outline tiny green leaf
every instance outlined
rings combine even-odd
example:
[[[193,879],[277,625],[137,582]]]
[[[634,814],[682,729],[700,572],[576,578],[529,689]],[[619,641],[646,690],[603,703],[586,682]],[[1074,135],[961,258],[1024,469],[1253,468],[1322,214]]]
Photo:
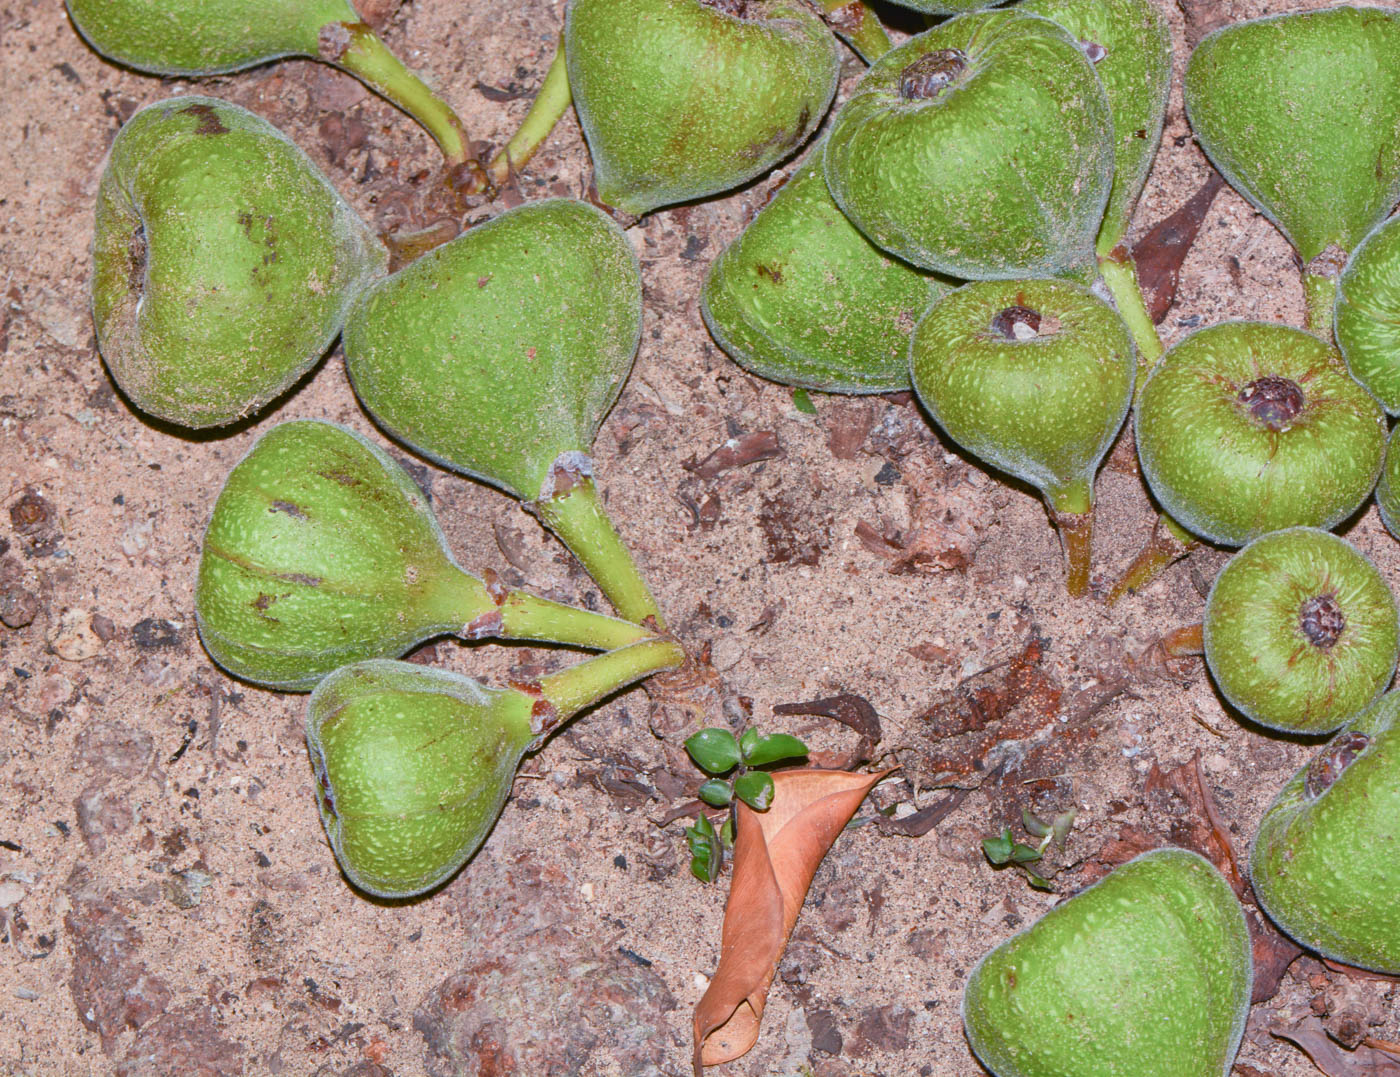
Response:
[[[716,807],[725,807],[730,803],[733,794],[730,785],[727,781],[717,778],[709,780],[702,784],[697,792],[697,796],[706,803]]]
[[[741,755],[747,760],[750,752],[757,744],[760,740],[760,736],[757,730],[751,727],[746,729],[740,736],[738,742]]]
[[[1051,884],[1048,880],[1023,865],[1029,884],[1034,888],[1046,891],[1050,891],[1053,889]]]
[[[773,734],[759,738],[747,745],[741,737],[740,745],[746,763],[751,766],[759,766],[787,759],[806,756],[808,750],[804,742],[797,738],[786,734]]]
[[[719,831],[719,836],[723,844],[727,848],[732,848],[734,843],[734,818],[732,812],[726,818]]]
[[[1077,809],[1072,808],[1054,818],[1052,827],[1055,841],[1060,847],[1064,847],[1077,815]]]
[[[1023,809],[1022,816],[1023,827],[1032,836],[1038,838],[1044,838],[1052,832],[1052,827],[1033,814],[1027,809]]]
[[[982,845],[985,854],[990,862],[995,865],[1001,865],[1007,863],[1011,860],[1013,849],[1013,843],[1010,828],[1006,827],[999,837],[984,839]]]
[[[685,832],[692,856],[690,870],[695,877],[704,882],[712,882],[719,874],[723,861],[723,848],[713,826],[707,817],[701,814],[694,826],[686,828]]]
[[[1011,861],[1020,864],[1040,860],[1042,855],[1039,850],[1021,843],[1016,843],[1011,850]]]
[[[774,792],[774,784],[771,775],[764,772],[752,771],[739,777],[734,784],[734,795],[756,811],[766,811],[771,805]]]
[[[701,729],[684,742],[686,750],[699,767],[710,774],[723,774],[741,762],[739,744],[728,730],[715,727]]]
[[[793,404],[796,410],[805,414],[814,415],[817,413],[817,409],[806,390],[802,388],[797,388],[793,390],[792,398]]]

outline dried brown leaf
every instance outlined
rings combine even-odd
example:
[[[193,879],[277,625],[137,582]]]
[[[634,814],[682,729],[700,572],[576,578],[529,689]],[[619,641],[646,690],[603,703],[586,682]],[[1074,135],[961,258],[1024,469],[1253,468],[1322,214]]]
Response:
[[[1276,1027],[1268,1029],[1273,1036],[1290,1041],[1303,1051],[1327,1077],[1400,1077],[1400,1060],[1386,1052],[1363,1046],[1352,1052],[1345,1051],[1327,1035],[1320,1020],[1310,1016],[1294,1028]]]

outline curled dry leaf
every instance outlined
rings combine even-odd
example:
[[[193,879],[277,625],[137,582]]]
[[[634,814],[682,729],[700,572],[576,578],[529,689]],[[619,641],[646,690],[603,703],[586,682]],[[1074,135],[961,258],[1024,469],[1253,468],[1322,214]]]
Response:
[[[774,805],[765,813],[756,813],[741,802],[736,803],[733,873],[726,907],[719,964],[694,1014],[694,1071],[698,1077],[706,1066],[728,1062],[745,1054],[756,1042],[769,987],[818,865],[871,788],[891,771],[859,775],[836,770],[801,769],[774,773]]]

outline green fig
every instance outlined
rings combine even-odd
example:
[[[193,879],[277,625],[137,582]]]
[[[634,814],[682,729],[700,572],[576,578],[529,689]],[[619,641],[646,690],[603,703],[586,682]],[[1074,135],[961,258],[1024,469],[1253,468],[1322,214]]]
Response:
[[[1231,322],[1198,331],[1174,346],[1153,369],[1139,393],[1135,416],[1136,443],[1143,474],[1167,515],[1194,533],[1227,546],[1241,546],[1268,532],[1294,526],[1334,527],[1359,507],[1375,486],[1384,452],[1385,424],[1381,406],[1348,375],[1336,351],[1309,333],[1277,324]]]
[[[569,85],[594,164],[597,191],[603,201],[637,217],[662,206],[726,191],[764,172],[798,148],[816,129],[834,97],[840,65],[836,41],[818,16],[801,0],[572,0],[565,17],[564,42]]]
[[[976,11],[994,7],[1006,2],[1006,0],[891,0],[899,6],[934,15],[953,15]]]
[[[678,666],[684,654],[674,641],[659,639],[637,643],[590,659],[531,683],[497,690],[458,674],[390,660],[369,660],[341,668],[321,682],[308,703],[306,733],[321,817],[334,854],[350,882],[366,893],[386,898],[410,897],[432,889],[453,875],[479,849],[503,808],[522,757],[577,712],[649,674]]]
[[[1190,123],[1207,154],[1231,185],[1279,227],[1309,266],[1307,278],[1311,326],[1329,328],[1336,274],[1348,254],[1400,200],[1400,10],[1342,5],[1319,10],[1273,16],[1228,25],[1203,38],[1190,58],[1183,93]]]
[[[1207,598],[1203,627],[1204,653],[1214,681],[1230,704],[1251,720],[1269,728],[1300,734],[1330,733],[1371,704],[1387,686],[1395,672],[1400,636],[1400,616],[1388,585],[1373,564],[1346,541],[1318,528],[1296,527],[1261,536],[1236,554],[1217,576]]]
[[[94,244],[93,309],[99,348],[117,384],[141,411],[182,426],[200,428],[230,423],[254,412],[290,387],[319,360],[336,337],[356,292],[386,272],[387,251],[309,159],[275,127],[241,107],[193,95],[160,102],[138,111],[118,133],[98,190]]]
[[[1400,540],[1400,452],[1395,449],[1396,440],[1393,429],[1387,441],[1386,451],[1381,473],[1376,490],[1376,499],[1380,515],[1385,526],[1392,536]]]
[[[285,690],[308,690],[336,667],[362,659],[397,656],[431,636],[452,633],[469,640],[491,637],[548,640],[599,649],[621,647],[648,635],[637,625],[551,602],[469,575],[454,562],[427,500],[407,473],[382,450],[354,432],[331,423],[309,420],[284,423],[267,432],[230,473],[218,498],[204,540],[196,589],[196,618],[204,646],[219,665],[242,679]]]
[[[964,286],[933,305],[915,329],[910,354],[913,385],[929,413],[954,441],[980,458],[1039,488],[1061,533],[1067,559],[1069,593],[1078,596],[1087,593],[1091,544],[1094,473],[1125,419],[1132,397],[1137,362],[1129,335],[1114,310],[1081,285],[1059,280],[983,281]]]
[[[1273,922],[1303,946],[1336,961],[1393,975],[1400,974],[1400,859],[1395,855],[1400,835],[1400,695],[1392,691],[1347,725],[1312,761],[1291,779],[1265,813],[1251,854],[1250,871],[1254,892]]]
[[[641,282],[637,258],[623,232],[602,212],[582,202],[559,199],[525,204],[471,230],[427,254],[362,294],[349,315],[343,341],[348,371],[363,405],[390,434],[441,464],[497,486],[529,505],[575,554],[623,616],[632,621],[661,620],[656,604],[598,500],[588,453],[601,421],[620,391],[640,342]]]
[[[1150,851],[1118,867],[1102,880],[1054,908],[1033,925],[988,953],[972,971],[963,997],[963,1019],[970,1044],[980,1061],[998,1077],[1222,1077],[1230,1072],[1249,1011],[1253,973],[1250,937],[1243,910],[1228,884],[1211,864],[1194,852],[1173,848]]]
[[[736,362],[759,375],[781,383],[832,392],[864,393],[896,391],[909,388],[908,345],[914,324],[931,302],[947,293],[949,287],[939,278],[890,256],[869,242],[832,201],[823,175],[820,145],[735,241],[711,264],[701,297],[701,311],[714,338]]]
[[[966,280],[1094,275],[1095,243],[1113,179],[1114,135],[1108,98],[1088,58],[1064,29],[1047,19],[1012,10],[959,16],[913,38],[876,61],[836,117],[825,147],[825,174],[836,203],[878,245],[919,266]]]
[[[403,65],[346,0],[66,0],[73,25],[98,53],[137,70],[160,75],[205,76],[231,72],[291,55],[321,60],[348,72],[418,121],[439,145],[447,161],[464,181],[480,171],[470,153],[468,137],[454,111]]]
[[[1336,339],[1352,375],[1375,395],[1390,415],[1400,415],[1400,216],[1379,225],[1356,247],[1339,279],[1335,313]]]

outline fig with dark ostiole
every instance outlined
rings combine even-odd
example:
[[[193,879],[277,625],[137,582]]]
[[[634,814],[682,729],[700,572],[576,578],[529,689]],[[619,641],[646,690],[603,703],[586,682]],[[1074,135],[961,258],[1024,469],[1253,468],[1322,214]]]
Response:
[[[679,664],[684,654],[674,641],[659,639],[637,643],[590,659],[527,684],[496,690],[457,674],[389,660],[372,660],[343,667],[320,683],[307,706],[307,737],[322,820],[336,858],[352,884],[369,894],[391,898],[410,897],[434,888],[455,873],[482,844],[504,806],[520,759],[574,714],[637,680]]]
[[[573,0],[567,11],[564,32],[566,67],[574,101],[593,161],[598,195],[606,203],[638,217],[658,207],[725,191],[763,173],[798,148],[818,126],[834,95],[840,63],[835,39],[818,16],[802,0]]]
[[[251,414],[287,389],[319,360],[336,336],[357,291],[385,272],[388,252],[301,150],[265,120],[237,106],[193,95],[156,103],[136,113],[118,133],[99,187],[94,241],[93,306],[99,349],[117,383],[140,410],[173,423],[196,428],[223,425]]]
[[[1299,527],[1267,534],[1244,547],[1217,576],[1207,599],[1203,633],[1206,661],[1223,696],[1246,717],[1264,726],[1294,733],[1315,734],[1331,732],[1368,706],[1386,687],[1395,671],[1400,632],[1394,596],[1374,565],[1346,541],[1323,530]]]
[[[982,459],[1037,487],[1043,494],[1062,537],[1068,566],[1068,590],[1077,597],[1087,592],[1091,549],[1094,472],[1122,424],[1132,399],[1136,362],[1129,334],[1112,308],[1083,287],[1064,280],[983,281],[960,288],[932,306],[915,330],[910,353],[913,385],[925,407],[952,439]]]
[[[452,632],[470,640],[491,637],[549,640],[598,649],[621,647],[648,635],[636,625],[541,599],[467,574],[453,560],[426,499],[410,477],[384,451],[350,430],[318,420],[285,423],[266,433],[231,472],[218,499],[204,541],[196,593],[196,613],[201,637],[211,656],[229,672],[253,682],[287,690],[307,690],[338,666],[367,658],[396,656],[429,637]]]
[[[386,431],[439,463],[499,487],[523,501],[566,543],[625,619],[662,621],[653,597],[605,513],[595,487],[588,452],[601,421],[621,390],[640,340],[641,280],[636,256],[621,230],[601,211],[578,201],[557,199],[525,204],[435,249],[364,293],[351,311],[343,339],[347,367],[360,400]]]
[[[346,0],[116,0],[66,0],[73,23],[87,41],[102,55],[141,71],[163,75],[205,76],[230,72],[282,57],[299,56],[325,61],[353,75],[418,121],[438,143],[449,165],[459,171],[461,181],[480,170],[471,156],[468,137],[454,111],[403,65]]]
[[[1095,242],[1112,184],[1114,141],[1109,102],[1088,58],[1064,29],[1044,18],[1010,10],[967,15],[952,19],[894,48],[872,66],[835,119],[825,147],[825,172],[833,197],[850,219],[878,245],[917,265],[963,279],[1001,279],[1095,274]]]
[[[1174,346],[1154,368],[1139,393],[1135,416],[1136,441],[1143,474],[1167,515],[1196,534],[1228,546],[1242,545],[1268,532],[1294,526],[1334,527],[1361,505],[1374,486],[1381,467],[1385,433],[1384,414],[1378,403],[1347,374],[1336,351],[1309,333],[1277,324],[1231,322],[1198,331]]]
[[[701,299],[701,311],[713,336],[736,362],[753,372],[780,383],[827,391],[860,393],[898,391],[909,386],[908,345],[915,324],[931,302],[949,290],[942,280],[882,252],[855,228],[832,201],[823,176],[819,147],[745,230],[710,266]]]
[[[1250,937],[1243,911],[1229,885],[1208,861],[1194,853],[1175,848],[1150,851],[1119,867],[1101,881],[1057,906],[1032,926],[988,953],[971,973],[963,998],[963,1020],[973,1052],[998,1077],[1223,1077],[1232,1067],[1249,1011],[1253,972]]]
[[[1400,11],[1391,8],[1339,5],[1319,10],[1278,15],[1225,26],[1201,40],[1190,60],[1183,87],[1190,124],[1208,155],[1232,185],[1280,228],[1306,262],[1310,326],[1329,330],[1336,277],[1348,253],[1400,202]]]
[[[1382,223],[1357,246],[1339,278],[1335,314],[1335,331],[1338,344],[1354,377],[1377,397],[1390,415],[1400,414],[1400,216]]]
[[[1254,891],[1271,920],[1302,945],[1333,960],[1394,975],[1400,973],[1400,863],[1395,851],[1400,844],[1400,693],[1391,692],[1347,725],[1314,759],[1291,779],[1263,816],[1251,855],[1250,872]]]

